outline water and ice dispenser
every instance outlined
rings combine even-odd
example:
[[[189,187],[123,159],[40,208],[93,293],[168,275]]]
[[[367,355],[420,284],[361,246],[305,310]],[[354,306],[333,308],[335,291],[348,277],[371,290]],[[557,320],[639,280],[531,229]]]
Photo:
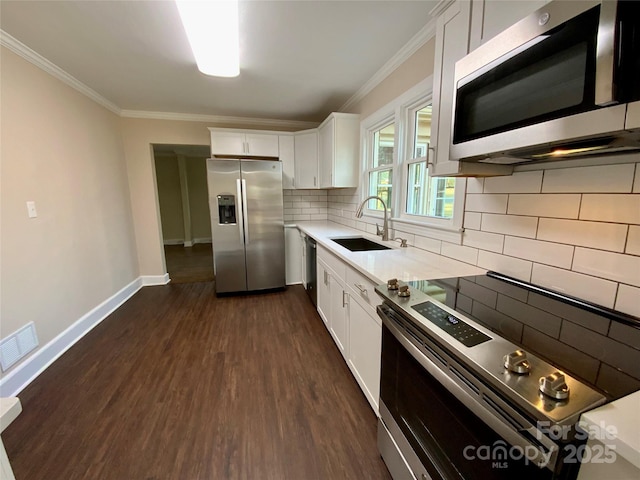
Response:
[[[219,224],[236,224],[236,199],[235,195],[217,195],[218,208],[219,220]]]

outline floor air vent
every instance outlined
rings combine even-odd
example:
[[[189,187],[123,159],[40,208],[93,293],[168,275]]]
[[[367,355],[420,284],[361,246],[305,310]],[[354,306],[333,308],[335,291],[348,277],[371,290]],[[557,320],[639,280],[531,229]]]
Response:
[[[38,341],[35,329],[34,323],[32,322],[0,341],[0,366],[4,372],[38,346]]]

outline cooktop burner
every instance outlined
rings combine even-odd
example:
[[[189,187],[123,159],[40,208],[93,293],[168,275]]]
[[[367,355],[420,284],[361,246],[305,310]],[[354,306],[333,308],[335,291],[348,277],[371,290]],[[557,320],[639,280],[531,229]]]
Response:
[[[567,296],[490,271],[487,275],[404,282],[393,281],[376,289],[392,307],[413,321],[475,369],[492,378],[496,385],[511,390],[536,408],[570,416],[572,409],[584,408],[581,403],[595,401],[602,393],[611,400],[640,389],[640,344],[632,345],[640,336],[640,319],[578,299]]]

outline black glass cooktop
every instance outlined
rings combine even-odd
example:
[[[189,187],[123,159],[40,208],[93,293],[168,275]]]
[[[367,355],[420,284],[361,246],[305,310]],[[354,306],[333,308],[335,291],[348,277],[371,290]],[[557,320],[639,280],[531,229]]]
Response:
[[[486,275],[406,282],[411,288],[418,290],[461,314],[454,316],[441,309],[433,309],[434,302],[425,302],[415,305],[414,309],[469,347],[482,342],[482,338],[461,324],[466,318],[477,322],[530,352],[544,359],[615,398],[640,390],[640,319],[636,317],[493,272]]]

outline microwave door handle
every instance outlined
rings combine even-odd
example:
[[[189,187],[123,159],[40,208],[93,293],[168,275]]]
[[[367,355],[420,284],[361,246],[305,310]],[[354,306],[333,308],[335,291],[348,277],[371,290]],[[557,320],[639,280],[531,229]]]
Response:
[[[245,244],[244,231],[244,225],[245,221],[243,212],[242,199],[242,188],[240,179],[236,179],[236,214],[238,218],[237,225],[238,223],[239,235],[241,244]]]
[[[249,245],[249,221],[247,203],[246,190],[247,188],[245,179],[242,179],[242,206],[244,222],[244,241],[245,245]]]
[[[596,44],[596,66],[595,89],[595,104],[599,106],[604,106],[617,103],[615,94],[614,73],[616,58],[616,32],[617,2],[611,1],[602,1],[600,5],[600,14]]]

